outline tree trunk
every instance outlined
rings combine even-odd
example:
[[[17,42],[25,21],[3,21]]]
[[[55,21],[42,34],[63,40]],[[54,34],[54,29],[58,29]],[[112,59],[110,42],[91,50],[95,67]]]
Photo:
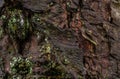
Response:
[[[0,0],[0,14],[1,18],[0,23],[0,57],[4,59],[5,63],[5,68],[4,70],[8,72],[10,71],[10,62],[13,56],[19,56],[30,59],[34,63],[33,72],[38,73],[38,72],[43,73],[48,70],[48,73],[52,73],[50,69],[54,69],[52,67],[44,69],[41,63],[51,61],[56,63],[60,65],[63,69],[62,71],[64,71],[73,75],[73,77],[71,78],[79,79],[79,76],[82,76],[82,78],[87,79],[118,79],[120,78],[119,73],[120,75],[120,51],[119,53],[120,45],[120,27],[119,29],[120,23],[120,1],[116,0],[117,1],[111,0],[34,0],[4,0]],[[17,18],[21,24],[16,24],[17,27],[12,26],[16,23],[15,21],[11,27],[10,27],[9,23],[11,19],[13,20],[12,15],[19,17]],[[64,65],[63,60],[65,60],[67,59],[69,63],[65,64]],[[5,59],[4,54],[8,56],[9,58],[10,59]],[[35,64],[35,63],[39,63],[41,65]],[[15,12],[11,13],[13,12],[11,11],[17,11]],[[13,27],[15,28],[10,28]]]

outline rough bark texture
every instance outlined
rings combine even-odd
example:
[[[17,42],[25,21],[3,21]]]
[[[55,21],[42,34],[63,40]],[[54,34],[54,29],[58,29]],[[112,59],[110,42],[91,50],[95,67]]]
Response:
[[[18,37],[19,33],[20,32],[16,32],[18,35],[12,34],[10,34],[11,29],[7,28],[7,29],[4,28],[5,24],[3,24],[8,22],[4,22],[1,18],[0,23],[0,25],[3,30],[3,35],[1,31],[0,32],[0,55],[2,59],[4,64],[4,68],[0,70],[0,72],[1,76],[4,72],[10,73],[10,62],[13,56],[21,56],[25,58],[30,58],[34,63],[33,72],[41,75],[41,73],[45,73],[48,74],[44,76],[49,76],[52,74],[49,74],[52,68],[46,68],[42,67],[44,63],[44,62],[48,61],[47,62],[51,61],[57,63],[55,64],[59,64],[62,68],[61,70],[68,74],[68,77],[71,73],[71,79],[119,79],[120,77],[120,51],[119,53],[120,45],[120,1],[118,0],[4,0],[0,0],[0,12],[1,10],[0,16],[4,15],[8,17],[8,21],[11,17],[9,9],[5,7],[8,7],[13,8],[21,11],[26,14],[23,14],[24,19],[27,18],[30,26],[27,33],[25,31],[25,39],[20,40],[19,35]],[[68,62],[67,64],[64,62],[67,58]],[[7,55],[8,59],[5,59]],[[15,30],[18,31],[20,30]]]

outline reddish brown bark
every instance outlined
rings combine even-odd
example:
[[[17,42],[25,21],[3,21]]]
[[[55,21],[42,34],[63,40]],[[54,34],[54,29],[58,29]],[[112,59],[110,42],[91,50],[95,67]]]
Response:
[[[44,16],[40,16],[40,18],[44,23],[48,23],[45,26],[49,25],[50,24],[57,29],[52,29],[52,31],[50,31],[50,36],[51,40],[50,41],[54,47],[55,45],[62,48],[68,49],[72,49],[77,48],[78,43],[79,44],[80,52],[79,50],[79,55],[76,56],[76,58],[80,57],[79,58],[84,65],[83,76],[84,74],[85,79],[103,79],[108,78],[113,76],[111,75],[116,75],[113,78],[119,77],[119,69],[120,71],[119,64],[119,44],[119,29],[118,24],[119,26],[119,21],[116,21],[116,16],[115,18],[113,13],[111,17],[111,7],[114,9],[111,5],[111,1],[113,0],[56,0],[52,1],[44,0],[46,1],[38,0],[35,1],[31,0],[24,0],[22,1],[18,0],[17,3],[21,3],[24,9],[25,10],[29,12],[37,13],[43,15],[44,13]],[[31,54],[35,55],[39,53],[37,47],[38,49],[38,41],[36,36],[31,36],[31,40],[24,45],[26,46],[25,50],[30,50],[28,51],[33,52]],[[67,37],[67,32],[71,32],[71,30],[73,34],[72,43]],[[68,53],[64,54],[67,56],[72,52],[64,51]],[[40,28],[38,29],[42,29],[40,27],[45,25],[37,24]],[[8,71],[9,70],[8,65],[9,64],[6,64],[7,68],[6,71]],[[13,0],[14,6],[18,7],[14,1],[15,0]],[[0,3],[0,8],[2,7],[3,3]],[[79,62],[77,60],[73,62]],[[77,78],[75,72],[75,78]],[[6,48],[5,47],[3,50],[5,49],[6,52]],[[84,54],[82,59],[82,54]],[[1,26],[3,24],[1,23],[0,23]],[[61,57],[63,56],[60,53]],[[109,72],[109,71],[113,71],[114,72]],[[71,63],[74,64],[72,61]],[[7,7],[7,2],[6,5]],[[44,28],[43,31],[45,30]]]

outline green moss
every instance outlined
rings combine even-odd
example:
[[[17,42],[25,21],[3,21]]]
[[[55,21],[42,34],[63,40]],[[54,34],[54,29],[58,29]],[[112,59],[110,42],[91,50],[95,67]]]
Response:
[[[3,34],[3,30],[0,26],[0,40],[2,38]]]
[[[6,13],[7,11],[7,14],[3,14],[0,18],[3,22],[8,23],[6,24],[6,28],[5,28],[7,33],[10,34],[11,37],[16,38],[16,37],[20,39],[25,39],[27,36],[27,34],[31,27],[29,22],[28,19],[29,18],[27,18],[23,15],[23,11],[21,10],[15,9],[11,9],[7,8]],[[9,20],[8,18],[9,16]]]
[[[26,75],[32,73],[32,62],[30,60],[21,58],[22,57],[15,58],[17,57],[14,57],[11,62],[10,64],[11,66],[11,72],[14,74],[22,75]]]
[[[112,5],[113,3],[114,7],[119,8],[120,10],[120,3],[117,3],[113,2]]]

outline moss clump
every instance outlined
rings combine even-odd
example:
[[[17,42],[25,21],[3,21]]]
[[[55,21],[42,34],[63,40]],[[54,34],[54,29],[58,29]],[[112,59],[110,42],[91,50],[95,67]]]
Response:
[[[31,73],[32,71],[32,61],[31,63],[28,59],[24,59],[20,57],[16,58],[15,56],[10,64],[11,66],[11,73],[21,75],[26,75]]]

